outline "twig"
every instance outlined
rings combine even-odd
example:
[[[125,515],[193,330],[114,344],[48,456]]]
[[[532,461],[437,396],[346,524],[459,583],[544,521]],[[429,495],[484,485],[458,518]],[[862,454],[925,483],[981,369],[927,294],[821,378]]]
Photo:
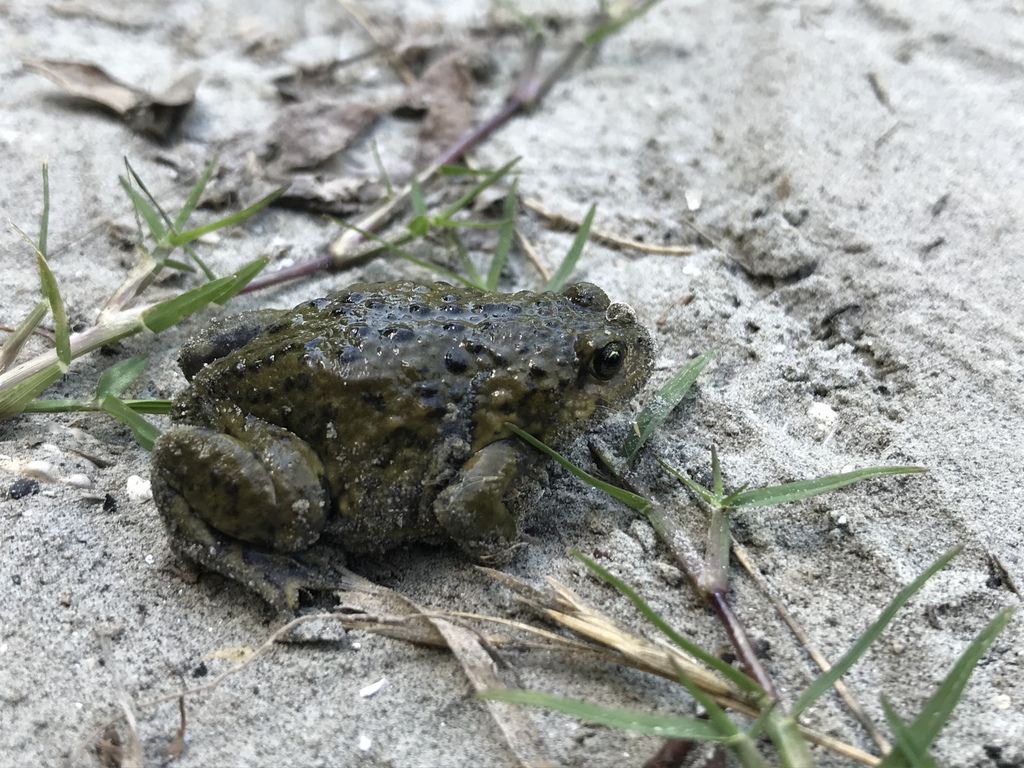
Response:
[[[691,255],[696,252],[696,248],[692,246],[662,245],[646,243],[618,235],[608,231],[592,227],[590,231],[590,238],[616,248],[630,249],[646,253],[666,255]],[[524,207],[536,213],[550,223],[553,227],[570,231],[578,231],[581,225],[580,221],[551,210],[535,199],[524,197],[520,200]]]
[[[539,104],[557,81],[562,78],[584,53],[594,46],[596,42],[578,41],[546,75],[538,76],[537,71],[543,39],[538,34],[533,40],[527,59],[512,94],[495,114],[471,130],[440,153],[428,167],[415,176],[417,184],[424,185],[433,178],[442,167],[456,161],[465,153],[482,142],[516,116],[531,110]],[[255,291],[306,275],[323,268],[338,268],[349,263],[345,260],[363,239],[357,230],[376,232],[388,222],[407,204],[412,188],[411,183],[361,218],[353,228],[348,228],[329,244],[327,252],[316,257],[316,266],[311,270],[301,263],[276,271],[262,274],[248,284],[243,292]]]
[[[515,233],[519,243],[528,259],[538,271],[541,276],[543,281],[546,283],[550,280],[551,276],[550,270],[543,264],[531,242],[516,228]]]
[[[832,667],[825,657],[813,646],[809,637],[800,625],[775,596],[767,583],[752,565],[743,546],[733,538],[732,543],[733,554],[803,647],[822,671],[826,672]],[[891,751],[891,746],[840,679],[833,686],[848,708],[884,755]]]
[[[682,219],[682,223],[696,233],[700,237],[719,250],[725,252],[725,250],[719,241],[704,232],[704,231],[691,221],[687,219]]]

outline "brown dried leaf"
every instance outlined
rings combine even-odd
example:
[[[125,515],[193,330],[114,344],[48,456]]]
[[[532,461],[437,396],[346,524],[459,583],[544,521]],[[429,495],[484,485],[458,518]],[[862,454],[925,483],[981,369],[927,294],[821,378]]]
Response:
[[[286,107],[268,130],[266,142],[269,154],[274,157],[276,170],[283,171],[314,168],[348,147],[374,122],[384,109],[382,105],[347,101],[334,101],[318,99]]]
[[[81,97],[105,106],[123,116],[129,111],[137,107],[145,98],[145,93],[114,78],[97,65],[83,62],[48,60],[23,60],[23,66],[40,72],[55,82],[71,95]]]
[[[384,190],[376,181],[357,177],[327,177],[312,173],[300,173],[290,178],[290,187],[275,203],[279,205],[323,212],[336,216],[348,216],[360,210],[365,202],[380,198]]]
[[[497,673],[495,663],[474,632],[441,618],[430,618],[431,623],[444,637],[450,649],[458,660],[476,692],[505,687]],[[552,764],[546,755],[542,740],[524,708],[507,702],[487,700],[485,703],[491,715],[501,730],[509,747],[516,756],[519,765],[529,768],[541,768]]]
[[[152,94],[122,82],[97,65],[87,62],[55,60],[23,60],[23,65],[44,75],[59,85],[70,95],[91,101],[115,112],[134,130],[151,135],[161,140],[166,139],[178,126],[193,102],[200,75],[196,70],[184,75],[161,93]]]
[[[94,750],[103,768],[120,768],[124,759],[124,750],[119,733],[113,725],[109,725],[94,745]]]
[[[420,159],[432,159],[464,134],[473,124],[475,117],[475,108],[472,103],[474,83],[470,73],[476,52],[466,49],[459,49],[444,56],[427,68],[417,82],[410,90],[411,95],[406,99],[409,109],[426,108],[426,115],[420,133]]]
[[[211,651],[202,657],[205,661],[215,659],[228,661],[232,663],[241,664],[246,663],[255,655],[255,649],[250,646],[225,646]]]

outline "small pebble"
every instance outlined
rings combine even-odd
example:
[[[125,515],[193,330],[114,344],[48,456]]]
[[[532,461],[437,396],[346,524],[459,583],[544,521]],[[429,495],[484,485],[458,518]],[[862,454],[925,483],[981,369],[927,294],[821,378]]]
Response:
[[[48,462],[40,460],[35,460],[26,463],[22,469],[23,474],[27,477],[46,482],[53,482],[54,479],[51,473],[51,468]]]
[[[19,478],[10,485],[9,494],[12,499],[20,499],[26,496],[37,494],[40,490],[40,485],[38,481],[34,479],[24,478]]]
[[[379,692],[385,685],[387,681],[387,677],[382,677],[381,679],[360,689],[359,695],[364,698],[368,698],[373,696]]]
[[[127,480],[126,489],[129,499],[134,502],[145,502],[152,499],[152,492],[149,480],[136,475],[131,475]]]
[[[91,488],[93,484],[91,478],[87,475],[83,473],[75,473],[66,478],[65,482],[71,486],[83,489],[87,489]]]
[[[682,586],[684,579],[683,573],[677,568],[669,564],[655,561],[653,568],[655,572],[662,581],[669,586],[674,587]]]

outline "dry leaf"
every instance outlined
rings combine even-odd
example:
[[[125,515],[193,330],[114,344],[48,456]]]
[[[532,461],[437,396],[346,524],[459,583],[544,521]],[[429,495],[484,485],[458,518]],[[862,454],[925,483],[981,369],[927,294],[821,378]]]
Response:
[[[377,119],[385,107],[366,103],[318,99],[286,107],[269,129],[266,141],[268,152],[274,159],[275,168],[280,171],[314,168],[345,149]]]
[[[505,687],[496,670],[495,663],[481,643],[476,633],[444,619],[430,618],[431,623],[444,637],[450,649],[458,660],[476,692]],[[541,768],[552,765],[546,754],[542,740],[524,708],[507,702],[485,700],[485,704],[504,736],[508,745],[516,756],[518,764],[526,768]]]
[[[200,77],[199,71],[192,71],[182,76],[162,93],[150,93],[124,83],[93,63],[55,60],[23,60],[23,65],[44,75],[59,85],[70,95],[88,100],[114,111],[134,130],[164,140],[178,127],[193,102]]]
[[[475,119],[475,109],[471,101],[474,83],[471,73],[475,52],[465,49],[459,49],[444,56],[429,67],[411,89],[406,106],[411,109],[426,109],[426,115],[420,133],[420,161],[432,159],[468,131]]]
[[[384,190],[378,182],[366,178],[352,177],[326,177],[319,174],[301,173],[290,177],[290,185],[285,193],[276,201],[277,205],[324,212],[336,216],[349,216],[361,210],[366,202],[381,198]]]
[[[103,734],[94,745],[94,750],[103,768],[121,768],[124,758],[124,750],[119,733],[115,727],[111,725],[104,730]]]

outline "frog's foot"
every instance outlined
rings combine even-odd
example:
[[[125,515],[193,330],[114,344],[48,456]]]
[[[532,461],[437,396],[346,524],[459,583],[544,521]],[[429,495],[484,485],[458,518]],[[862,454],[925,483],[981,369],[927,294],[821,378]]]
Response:
[[[482,563],[490,565],[502,565],[510,560],[516,548],[518,533],[516,522],[504,504],[503,498],[517,473],[521,454],[510,441],[498,441],[485,447],[474,455],[461,469],[457,477],[439,496],[434,505],[435,517],[455,542],[472,557]]]
[[[196,515],[181,496],[172,490],[163,489],[161,507],[167,519],[172,550],[182,558],[244,585],[262,598],[280,614],[294,614],[300,604],[302,592],[316,593],[341,589],[344,577],[328,563],[305,555],[292,555],[269,552],[230,538],[218,532]]]

